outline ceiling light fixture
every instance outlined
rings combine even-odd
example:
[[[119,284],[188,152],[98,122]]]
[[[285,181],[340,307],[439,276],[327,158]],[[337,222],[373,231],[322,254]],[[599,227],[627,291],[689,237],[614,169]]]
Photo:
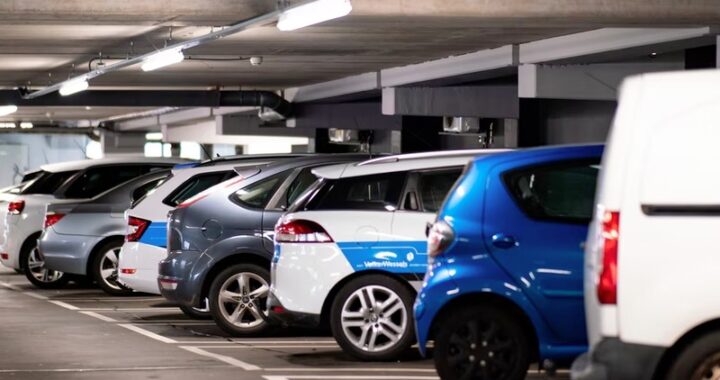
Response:
[[[5,116],[14,113],[18,110],[18,107],[15,105],[7,105],[3,106],[0,106],[0,116]]]
[[[179,48],[174,50],[169,50],[161,51],[146,58],[143,63],[141,67],[143,71],[151,71],[174,64],[184,61],[185,56]]]
[[[290,31],[348,15],[352,10],[352,6],[349,0],[319,0],[285,10],[278,18],[277,28],[282,31]]]
[[[85,77],[81,77],[83,76],[67,81],[60,87],[59,92],[61,96],[66,96],[74,94],[88,89],[89,84]]]
[[[0,122],[0,129],[9,129],[16,128],[16,127],[15,123],[9,122]]]
[[[21,122],[20,124],[20,128],[23,129],[32,129],[34,126],[32,122]]]

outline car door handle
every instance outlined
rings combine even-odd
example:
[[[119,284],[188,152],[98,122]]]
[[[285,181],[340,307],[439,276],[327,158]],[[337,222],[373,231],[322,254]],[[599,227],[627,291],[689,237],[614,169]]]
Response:
[[[503,234],[501,233],[497,233],[492,236],[492,244],[497,247],[503,249],[507,249],[519,246],[519,242],[512,236]]]

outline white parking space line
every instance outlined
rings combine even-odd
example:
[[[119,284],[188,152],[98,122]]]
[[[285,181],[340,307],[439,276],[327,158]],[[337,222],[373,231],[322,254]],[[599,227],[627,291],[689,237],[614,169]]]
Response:
[[[142,325],[175,325],[198,326],[202,326],[206,325],[211,326],[217,325],[213,322],[197,321],[186,320],[176,321],[149,321],[133,320],[132,323]]]
[[[266,380],[291,380],[295,379],[299,380],[304,379],[314,379],[318,380],[322,379],[335,380],[435,380],[440,378],[434,376],[372,376],[340,375],[328,375],[324,376],[310,375],[303,375],[299,376],[291,375],[271,375],[262,377]]]
[[[76,298],[67,298],[63,297],[62,300],[69,302],[147,302],[152,301],[161,302],[165,302],[165,298],[130,298],[108,297],[98,297]]]
[[[262,368],[258,366],[250,364],[234,358],[227,356],[213,353],[193,346],[178,346],[181,348],[193,353],[203,356],[209,357],[248,371],[253,371],[262,370]]]
[[[187,341],[179,341],[176,343],[185,344],[198,344],[221,345],[233,345],[256,344],[334,344],[335,340],[319,341],[275,341],[261,340],[231,340],[217,341],[199,340],[195,341],[191,340]]]
[[[118,324],[118,326],[122,327],[140,334],[155,340],[165,343],[174,344],[179,343],[174,340],[155,333],[134,325],[130,324]]]
[[[336,349],[339,347],[337,344],[333,345],[269,345],[255,344],[241,345],[237,344],[235,345],[213,346],[197,346],[195,347],[206,349],[259,349],[294,348],[310,349],[319,348]]]
[[[291,367],[287,367],[283,368],[265,368],[264,371],[283,372],[371,372],[400,372],[404,373],[406,372],[429,373],[436,373],[436,370],[432,368],[370,368],[364,367],[358,368],[354,367],[328,368],[298,367],[297,368]]]
[[[114,323],[118,322],[118,321],[112,318],[90,311],[80,311],[80,313],[89,316],[99,319],[106,322]]]
[[[193,369],[197,369],[200,367],[192,366],[167,366],[161,367],[134,367],[100,368],[70,368],[48,369],[0,369],[0,373],[71,373],[76,372],[80,373],[85,372],[110,372],[141,371],[153,371],[174,370]],[[201,368],[228,368],[223,366],[203,367]]]
[[[2,286],[9,289],[17,291],[21,291],[21,289],[9,283],[5,282],[0,282],[0,286]]]
[[[41,300],[48,300],[49,298],[43,295],[32,292],[23,291],[22,293],[31,297]]]
[[[78,310],[90,311],[101,312],[141,312],[145,311],[150,312],[150,311],[155,312],[166,312],[172,310],[177,310],[178,314],[182,312],[176,307],[146,307],[144,308],[75,308]]]
[[[53,300],[51,300],[47,301],[58,306],[65,308],[69,310],[76,311],[80,310],[81,309],[75,306],[61,301]]]

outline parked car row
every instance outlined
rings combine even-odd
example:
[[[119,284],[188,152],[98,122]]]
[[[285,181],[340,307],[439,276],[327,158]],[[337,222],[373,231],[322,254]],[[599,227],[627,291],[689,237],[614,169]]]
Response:
[[[118,296],[133,291],[161,294],[193,318],[210,318],[232,336],[256,336],[278,326],[329,327],[343,351],[361,360],[395,360],[416,341],[423,355],[430,347],[441,379],[524,379],[532,361],[549,371],[572,364],[573,379],[720,379],[720,306],[712,301],[717,290],[712,279],[719,265],[715,242],[720,180],[707,166],[720,156],[714,144],[720,113],[720,72],[644,75],[626,81],[608,145],[560,146],[510,151],[470,150],[387,156],[370,159],[362,155],[247,156],[168,167],[170,162],[90,162],[50,165],[26,184],[0,196],[7,203],[0,257],[5,265],[24,270],[31,282],[41,287],[59,287],[72,276],[91,276],[104,291]],[[39,233],[37,210],[46,207],[44,229]],[[684,130],[678,134],[680,115]]]

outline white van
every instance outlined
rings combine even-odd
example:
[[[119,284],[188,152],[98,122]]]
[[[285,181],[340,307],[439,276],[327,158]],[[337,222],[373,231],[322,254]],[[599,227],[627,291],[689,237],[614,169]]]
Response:
[[[653,379],[684,380],[720,379],[720,191],[720,69],[687,72],[648,74],[630,78],[623,83],[618,109],[605,151],[596,196],[596,211],[586,243],[585,298],[590,352],[577,359],[572,368],[572,379]]]

